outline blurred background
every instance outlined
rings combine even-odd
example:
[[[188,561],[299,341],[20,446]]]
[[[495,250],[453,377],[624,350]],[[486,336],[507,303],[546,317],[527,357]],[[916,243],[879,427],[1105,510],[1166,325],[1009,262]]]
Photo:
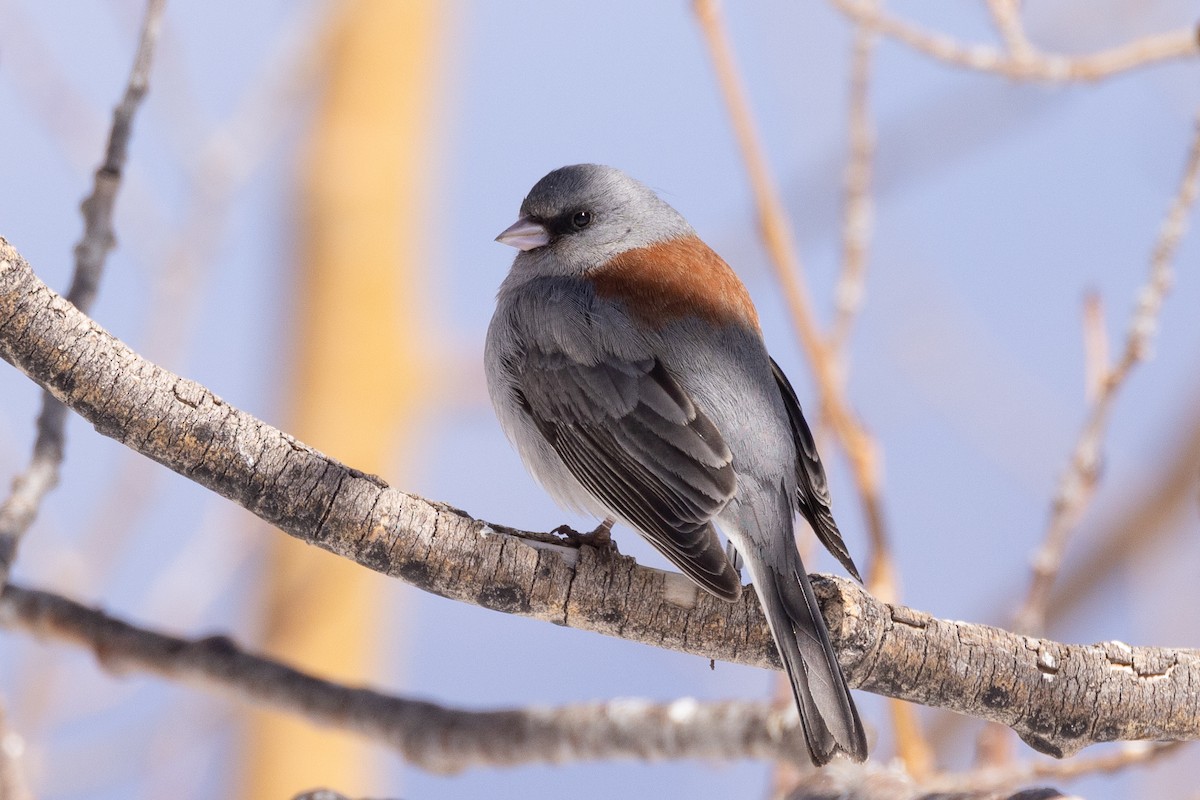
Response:
[[[116,216],[118,239],[91,316],[144,355],[348,464],[487,520],[532,530],[595,524],[559,511],[527,475],[497,427],[484,390],[481,347],[495,292],[513,256],[492,238],[513,221],[524,193],[549,169],[583,160],[617,165],[662,193],[740,273],[757,302],[771,349],[811,410],[817,393],[758,232],[754,200],[697,21],[687,2],[249,1],[168,5],[147,101],[138,118]],[[1029,564],[1087,410],[1082,311],[1087,292],[1101,298],[1111,352],[1119,353],[1162,219],[1180,181],[1200,99],[1196,58],[1143,67],[1097,83],[1032,83],[951,67],[884,36],[872,59],[869,111],[876,135],[866,293],[848,344],[848,399],[881,449],[882,501],[903,603],[941,617],[1009,625],[1029,582]],[[240,509],[70,419],[63,476],[21,549],[13,577],[183,636],[228,632],[242,644],[327,676],[469,709],[638,697],[765,698],[773,676],[441,600],[289,540]],[[234,703],[214,693],[136,674],[110,676],[80,649],[1,632],[0,692],[27,780],[38,798],[285,797],[322,784],[350,795],[475,798],[648,796],[767,797],[773,774],[763,763],[606,763],[473,771],[447,778],[410,769],[383,747]],[[1200,646],[1200,539],[1200,238],[1184,238],[1150,359],[1136,368],[1114,406],[1097,493],[1071,542],[1045,632],[1060,641]],[[66,289],[86,195],[132,60],[144,5],[134,0],[0,1],[0,229],[51,286]],[[765,0],[724,10],[768,158],[794,227],[818,319],[829,325],[841,263],[853,25],[830,4]],[[1085,53],[1195,23],[1193,3],[1064,0],[1027,9],[1030,39],[1046,52]],[[41,393],[21,374],[0,368],[0,475],[5,483],[27,462]],[[1194,790],[1195,749],[1147,769],[1081,780],[1070,788],[1086,797],[1183,796]],[[896,14],[969,43],[998,41],[984,2],[894,2]],[[946,770],[969,766],[980,724],[922,708],[917,714]],[[871,557],[847,460],[826,443],[836,513],[859,565]],[[881,762],[894,754],[884,701],[858,693]],[[621,552],[664,565],[632,531],[617,530]],[[823,552],[809,568],[837,571]]]

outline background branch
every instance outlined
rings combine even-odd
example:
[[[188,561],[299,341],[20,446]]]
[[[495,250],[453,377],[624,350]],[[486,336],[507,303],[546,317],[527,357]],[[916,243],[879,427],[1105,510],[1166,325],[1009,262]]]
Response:
[[[1186,230],[1188,216],[1200,190],[1200,118],[1198,114],[1182,178],[1163,221],[1150,258],[1148,279],[1139,292],[1125,343],[1118,362],[1106,370],[1100,382],[1100,391],[1092,403],[1068,464],[1058,484],[1045,537],[1032,559],[1033,576],[1023,604],[1017,612],[1014,627],[1019,631],[1037,634],[1044,630],[1046,610],[1053,584],[1061,567],[1066,547],[1096,488],[1104,438],[1114,402],[1130,373],[1147,356],[1163,301],[1171,285],[1174,256]]]
[[[433,772],[451,773],[474,767],[623,759],[655,760],[692,758],[787,760],[808,765],[794,708],[772,709],[768,703],[701,703],[686,698],[666,705],[635,699],[556,707],[478,711],[461,710],[325,680],[268,658],[246,652],[224,635],[191,640],[144,629],[55,594],[9,585],[0,596],[0,619],[6,627],[90,649],[104,668],[116,674],[136,670],[230,694],[242,700],[301,715],[313,722],[354,732],[393,748],[408,762]]]
[[[1001,75],[1010,79],[1055,82],[1095,82],[1132,70],[1171,60],[1200,56],[1196,27],[1191,27],[1138,39],[1109,49],[1086,55],[1066,56],[1037,52],[1032,50],[1007,52],[991,46],[963,43],[945,34],[928,30],[884,11],[868,0],[832,0],[833,5],[853,21],[875,27],[879,32],[924,54],[950,65]]]
[[[148,0],[137,50],[123,98],[114,110],[112,123],[104,158],[95,173],[92,193],[82,202],[85,232],[74,250],[75,266],[67,299],[85,313],[93,303],[107,256],[115,244],[113,212],[131,137],[134,117],[148,89],[150,68],[160,30],[165,0]],[[65,408],[49,393],[44,393],[31,460],[24,471],[15,478],[11,494],[0,507],[0,587],[7,582],[20,539],[33,523],[43,497],[57,485],[64,449]]]

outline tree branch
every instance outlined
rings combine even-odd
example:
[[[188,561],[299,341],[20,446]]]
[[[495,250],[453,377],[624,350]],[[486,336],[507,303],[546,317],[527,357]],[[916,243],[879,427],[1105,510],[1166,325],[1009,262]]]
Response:
[[[1196,114],[1195,129],[1180,183],[1160,228],[1149,262],[1149,276],[1137,294],[1137,302],[1119,360],[1105,371],[1098,394],[1090,404],[1084,426],[1077,440],[1069,462],[1058,482],[1046,533],[1032,560],[1032,579],[1025,599],[1015,616],[1014,626],[1018,631],[1042,634],[1052,588],[1060,570],[1067,545],[1099,483],[1101,453],[1109,419],[1117,397],[1134,368],[1146,358],[1157,328],[1159,313],[1172,282],[1174,257],[1186,230],[1188,217],[1200,191],[1200,114]]]
[[[146,361],[42,283],[12,246],[0,238],[0,354],[107,435],[232,500],[290,535],[447,598],[710,658],[761,666],[777,666],[777,658],[754,593],[731,605],[707,596],[683,576],[640,566],[633,559],[586,546],[577,549],[553,535],[522,532],[476,520],[462,511],[390,488],[381,480],[347,467],[223,401],[202,386]],[[940,620],[920,612],[881,603],[847,580],[817,576],[814,583],[850,685],[888,696],[946,708],[1013,727],[1033,747],[1054,755],[1068,755],[1091,743],[1119,739],[1200,739],[1200,651],[1129,647],[1123,644],[1067,645],[1013,634],[986,626]]]
[[[74,249],[75,266],[67,299],[86,312],[94,301],[107,255],[116,243],[112,223],[117,192],[120,186],[135,114],[148,90],[149,72],[160,29],[165,0],[148,0],[137,51],[122,101],[115,108],[104,159],[95,172],[93,190],[81,205],[86,230]],[[44,496],[56,486],[63,457],[66,410],[51,394],[46,392],[37,422],[37,434],[30,463],[14,481],[12,492],[0,507],[0,587],[7,582],[20,539],[32,524]]]
[[[134,669],[224,692],[245,700],[298,714],[314,722],[351,731],[394,747],[406,761],[433,772],[450,773],[473,767],[620,759],[767,759],[809,764],[794,707],[773,710],[768,703],[701,703],[687,698],[664,705],[635,699],[557,707],[479,711],[467,711],[332,682],[243,650],[225,635],[189,640],[141,628],[56,594],[9,585],[0,596],[0,620],[6,626],[91,649],[103,667],[116,674]]]
[[[954,66],[1001,75],[1012,80],[1055,82],[1097,82],[1131,70],[1174,60],[1192,58],[1200,54],[1200,44],[1195,26],[1137,39],[1109,49],[1085,55],[1069,56],[1039,52],[1034,50],[1010,52],[992,46],[961,42],[943,33],[926,29],[884,11],[864,0],[831,0],[833,6],[854,22],[872,26],[884,35],[930,57]]]

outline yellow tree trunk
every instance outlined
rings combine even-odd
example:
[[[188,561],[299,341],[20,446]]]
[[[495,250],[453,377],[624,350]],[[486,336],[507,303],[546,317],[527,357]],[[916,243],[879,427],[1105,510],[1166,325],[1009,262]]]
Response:
[[[433,390],[416,347],[428,339],[417,329],[421,315],[420,280],[434,175],[428,174],[435,130],[442,5],[435,0],[346,0],[336,9],[334,34],[328,38],[327,70],[305,163],[298,255],[301,263],[293,329],[297,335],[287,428],[308,442],[356,468],[382,472],[396,460],[391,450]],[[273,541],[266,574],[265,650],[321,675],[354,682],[370,681],[376,673],[378,642],[389,635],[382,606],[384,578],[279,534]],[[305,789],[324,786],[355,796],[379,792],[373,781],[372,750],[362,741],[277,713],[255,712],[249,722],[241,796],[284,800]]]

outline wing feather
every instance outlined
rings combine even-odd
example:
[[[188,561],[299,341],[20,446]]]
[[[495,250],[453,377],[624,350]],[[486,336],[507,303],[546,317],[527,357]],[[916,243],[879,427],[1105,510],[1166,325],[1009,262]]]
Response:
[[[775,361],[771,359],[772,372],[784,401],[792,431],[797,453],[796,475],[797,479],[797,505],[818,538],[827,549],[856,580],[862,581],[833,517],[831,509],[831,501],[826,475],[811,431],[805,419],[797,396],[786,376]]]
[[[732,600],[740,595],[740,577],[727,558],[711,521],[733,496],[737,487],[731,454],[719,432],[669,371],[657,359],[623,360],[613,356],[595,363],[581,363],[565,354],[529,348],[507,365],[523,408],[575,478],[616,516],[629,522],[680,569],[713,595]]]

